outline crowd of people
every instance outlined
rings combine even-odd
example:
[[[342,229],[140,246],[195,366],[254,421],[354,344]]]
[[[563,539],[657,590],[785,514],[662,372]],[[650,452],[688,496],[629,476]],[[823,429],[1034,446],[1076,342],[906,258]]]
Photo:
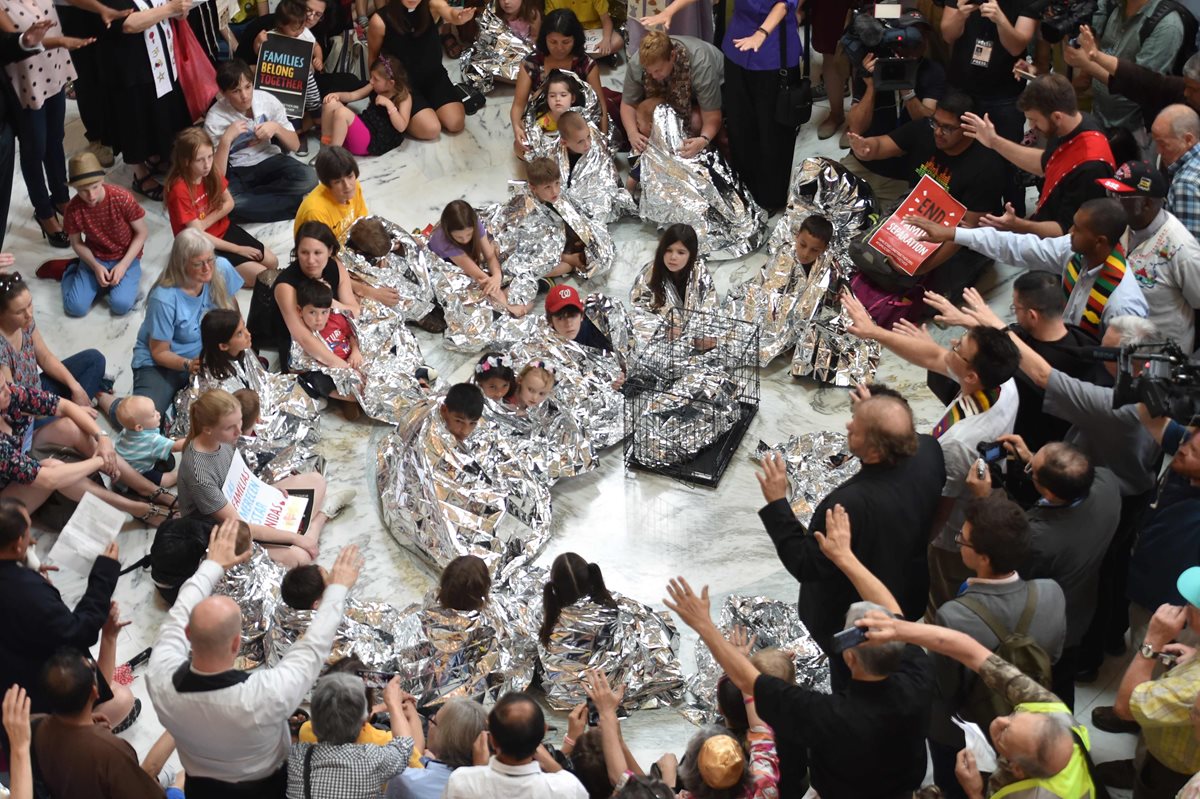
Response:
[[[93,348],[59,359],[35,322],[30,287],[7,255],[0,265],[0,593],[11,612],[0,627],[4,744],[12,796],[29,797],[544,797],[897,799],[916,796],[1096,799],[1126,788],[1138,799],[1200,796],[1200,545],[1200,449],[1188,403],[1121,389],[1131,377],[1158,376],[1142,350],[1169,342],[1191,356],[1200,298],[1200,64],[1192,13],[1170,0],[1106,4],[1055,43],[1037,2],[952,2],[892,21],[908,82],[883,77],[884,53],[857,49],[864,23],[849,2],[735,0],[725,20],[704,1],[500,0],[483,7],[437,0],[249,0],[232,8],[189,0],[0,0],[0,209],[7,219],[16,154],[45,243],[74,253],[37,271],[60,280],[64,315],[85,321],[103,299],[114,316],[140,316],[129,396],[116,396],[104,354]],[[829,689],[798,682],[797,653],[757,643],[757,629],[718,628],[707,595],[679,576],[665,587],[667,608],[697,635],[720,668],[713,723],[645,769],[623,741],[620,716],[683,688],[619,657],[648,635],[677,672],[672,624],[646,604],[608,590],[599,564],[565,552],[544,572],[530,562],[546,539],[550,486],[595,467],[595,454],[620,440],[609,425],[635,351],[655,337],[687,341],[699,362],[717,340],[684,332],[675,313],[701,311],[787,328],[759,298],[777,293],[788,308],[831,306],[843,332],[921,368],[946,410],[929,431],[918,431],[908,397],[868,379],[854,387],[844,451],[859,469],[808,510],[780,456],[761,459],[762,527],[799,587],[798,618],[828,664]],[[390,673],[370,669],[353,645],[396,609],[351,597],[364,561],[354,545],[322,568],[322,531],[356,498],[308,458],[327,408],[396,425],[404,463],[393,479],[430,480],[436,502],[403,483],[394,523],[442,569],[438,589],[411,613],[426,640],[451,627],[459,637]],[[497,45],[478,30],[493,15],[528,51],[513,76],[512,135],[526,191],[506,207],[452,201],[421,234],[369,213],[362,191],[374,157],[464,131],[471,92],[453,83],[443,57]],[[68,608],[35,551],[33,515],[87,494],[157,529],[147,565],[167,613],[145,666],[148,695],[164,733],[142,760],[121,735],[141,714],[116,653],[122,614],[113,596],[122,567],[116,541],[94,559],[81,601]],[[713,281],[714,232],[699,218],[670,219],[624,300],[574,288],[612,266],[607,224],[627,213],[663,223],[640,205],[663,158],[763,215],[790,207],[771,246],[788,279],[767,285],[769,268],[723,299]],[[816,127],[822,140],[843,132],[845,158],[821,165],[869,200],[872,229],[848,233],[832,205],[809,214],[791,190],[804,26],[811,26],[830,112]],[[913,212],[902,219],[928,256],[914,269],[866,242],[922,178],[931,178],[964,209],[954,225]],[[1094,682],[1106,657],[1128,660],[1113,705],[1092,709],[1091,728],[1139,736],[1135,759],[1093,763],[1088,729],[1074,714],[1076,685]],[[312,69],[299,113],[255,85],[255,61],[272,34],[312,44]],[[295,526],[250,517],[224,486],[243,467],[305,507]],[[407,325],[478,358],[469,383],[439,380]],[[487,471],[483,450],[540,454],[486,487],[502,506],[474,507],[467,485]],[[975,287],[992,263],[1019,268],[1006,321]],[[469,543],[475,518],[508,513],[537,534]],[[252,226],[292,219],[294,250],[283,260],[258,238]],[[147,208],[161,202],[173,237],[169,253],[147,253]],[[525,224],[553,246],[536,259],[507,239],[506,224]],[[67,157],[64,128],[68,95],[76,101],[88,146]],[[550,743],[542,701],[570,715],[560,747]],[[962,329],[947,349],[922,324]],[[622,92],[605,89],[600,73],[623,69]],[[133,174],[125,187],[107,173],[119,157]],[[251,634],[265,607],[276,629]],[[143,270],[155,276],[139,308]]]

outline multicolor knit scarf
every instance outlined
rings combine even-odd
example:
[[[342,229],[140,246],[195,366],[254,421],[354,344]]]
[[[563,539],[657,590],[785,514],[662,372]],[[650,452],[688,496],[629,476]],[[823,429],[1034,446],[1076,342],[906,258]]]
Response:
[[[985,412],[994,406],[1000,395],[1002,389],[998,387],[991,390],[982,390],[969,395],[962,395],[951,404],[945,414],[933,428],[932,434],[935,439],[939,438],[955,424],[965,418]]]
[[[694,99],[692,89],[690,54],[686,47],[677,42],[672,42],[672,50],[674,54],[674,63],[671,72],[664,82],[656,80],[644,72],[643,83],[646,98],[662,97],[666,103],[672,106],[686,126],[690,128],[690,117],[692,104]]]
[[[1112,294],[1120,283],[1127,268],[1125,253],[1122,246],[1118,244],[1109,255],[1097,276],[1087,298],[1087,302],[1078,324],[1082,329],[1099,338],[1103,311]],[[1082,254],[1074,253],[1068,262],[1063,274],[1063,287],[1065,294],[1069,298],[1081,274],[1087,271],[1084,267]]]

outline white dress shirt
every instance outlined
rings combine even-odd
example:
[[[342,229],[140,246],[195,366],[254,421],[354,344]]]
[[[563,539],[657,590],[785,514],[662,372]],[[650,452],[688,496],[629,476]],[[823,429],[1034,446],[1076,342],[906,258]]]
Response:
[[[494,755],[487,766],[462,767],[455,770],[450,776],[443,799],[587,799],[587,792],[575,776],[566,771],[544,772],[536,761],[516,767],[500,763]]]

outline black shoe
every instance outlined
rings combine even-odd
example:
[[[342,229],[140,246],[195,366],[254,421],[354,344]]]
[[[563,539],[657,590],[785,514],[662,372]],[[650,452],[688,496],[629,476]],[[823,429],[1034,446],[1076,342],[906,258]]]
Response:
[[[1089,684],[1095,682],[1099,677],[1099,667],[1091,667],[1089,668],[1081,668],[1077,670],[1074,676],[1074,682],[1082,684]]]
[[[112,734],[119,734],[132,726],[137,720],[140,715],[142,708],[142,704],[139,698],[135,698],[133,706],[125,719],[112,729]]]
[[[295,153],[297,157],[303,158],[308,156],[309,152],[309,143],[307,134],[301,133],[299,135],[299,145]]]
[[[1137,734],[1140,730],[1140,725],[1135,721],[1122,719],[1116,713],[1114,708],[1110,706],[1101,706],[1093,709],[1091,718],[1092,726],[1102,731],[1115,734],[1126,733]]]
[[[537,280],[537,294],[543,294],[547,293],[557,284],[553,278],[543,277]]]
[[[48,220],[44,220],[38,219],[35,214],[35,219],[41,231],[44,240],[47,240],[50,246],[61,249],[70,248],[70,241],[65,231],[61,230],[53,232],[47,231],[45,225]]]
[[[1132,759],[1102,762],[1095,766],[1096,775],[1108,788],[1116,790],[1133,790],[1136,774],[1134,763]]]

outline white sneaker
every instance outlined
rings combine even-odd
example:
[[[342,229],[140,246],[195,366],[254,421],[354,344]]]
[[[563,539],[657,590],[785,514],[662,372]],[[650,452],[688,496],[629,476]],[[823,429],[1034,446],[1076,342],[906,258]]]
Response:
[[[322,510],[327,519],[332,519],[339,515],[353,500],[357,494],[356,489],[344,489],[327,494]]]

